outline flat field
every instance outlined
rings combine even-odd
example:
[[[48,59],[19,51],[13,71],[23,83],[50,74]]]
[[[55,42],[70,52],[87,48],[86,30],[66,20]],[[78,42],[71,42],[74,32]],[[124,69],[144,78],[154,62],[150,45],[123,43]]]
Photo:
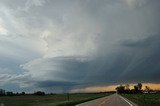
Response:
[[[160,106],[160,94],[124,94],[121,96],[123,96],[134,102],[138,104],[138,106]]]
[[[79,93],[77,94],[69,94],[69,98],[67,94],[58,94],[50,95],[40,96],[32,95],[16,96],[1,96],[0,99],[0,106],[75,106],[73,105],[77,104],[90,100],[101,97],[109,95],[110,94],[100,93],[86,93],[86,94]],[[69,99],[69,101],[67,100]]]

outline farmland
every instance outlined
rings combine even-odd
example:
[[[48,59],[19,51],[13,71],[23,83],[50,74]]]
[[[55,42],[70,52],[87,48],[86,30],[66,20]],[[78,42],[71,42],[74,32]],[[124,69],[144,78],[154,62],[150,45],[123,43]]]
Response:
[[[160,94],[124,94],[121,96],[123,96],[134,102],[138,104],[138,106],[160,106]]]
[[[110,94],[100,93],[90,93],[84,94],[86,93],[80,94],[82,93],[78,93],[76,94],[69,94],[69,96],[66,94],[61,94],[47,95],[43,96],[31,95],[12,96],[1,96],[0,99],[0,105],[4,104],[4,106],[74,106],[76,104],[90,100],[100,97],[106,96]]]

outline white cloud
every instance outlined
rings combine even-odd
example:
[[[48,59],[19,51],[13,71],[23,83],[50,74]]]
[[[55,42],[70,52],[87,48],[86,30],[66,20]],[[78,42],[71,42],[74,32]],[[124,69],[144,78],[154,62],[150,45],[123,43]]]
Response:
[[[30,87],[33,86],[33,81],[32,83],[33,79],[31,82],[30,77],[30,75],[26,74],[18,74],[20,75],[16,74],[0,74],[0,85],[2,86],[6,84],[18,84],[20,88],[26,87]]]
[[[4,27],[0,25],[0,35],[9,35],[7,34],[8,32]]]
[[[27,0],[26,4],[25,2],[25,7],[18,8],[21,9],[27,12],[28,11],[30,11],[28,10],[35,6],[43,6],[43,5],[45,2],[45,0]]]

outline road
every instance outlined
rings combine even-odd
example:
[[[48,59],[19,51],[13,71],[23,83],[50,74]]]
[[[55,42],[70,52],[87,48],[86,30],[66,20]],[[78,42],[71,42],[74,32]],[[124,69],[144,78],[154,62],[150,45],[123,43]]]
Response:
[[[137,105],[136,104],[121,96],[117,94],[114,94],[112,95],[101,98],[90,101],[80,104],[76,105],[77,106],[139,106]]]

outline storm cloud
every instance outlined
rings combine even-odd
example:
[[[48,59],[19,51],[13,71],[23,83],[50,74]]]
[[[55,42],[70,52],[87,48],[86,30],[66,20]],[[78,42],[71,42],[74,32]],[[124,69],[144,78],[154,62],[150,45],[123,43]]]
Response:
[[[17,91],[21,90],[32,91],[36,89],[49,90],[53,90],[50,88],[55,88],[53,92],[66,91],[91,86],[100,86],[117,84],[122,83],[135,83],[139,82],[150,83],[160,83],[160,54],[159,56],[160,48],[160,11],[160,1],[158,0],[100,0],[15,0],[14,3],[9,0],[0,0],[0,77],[0,87],[5,89]],[[10,86],[14,86],[14,89]]]

